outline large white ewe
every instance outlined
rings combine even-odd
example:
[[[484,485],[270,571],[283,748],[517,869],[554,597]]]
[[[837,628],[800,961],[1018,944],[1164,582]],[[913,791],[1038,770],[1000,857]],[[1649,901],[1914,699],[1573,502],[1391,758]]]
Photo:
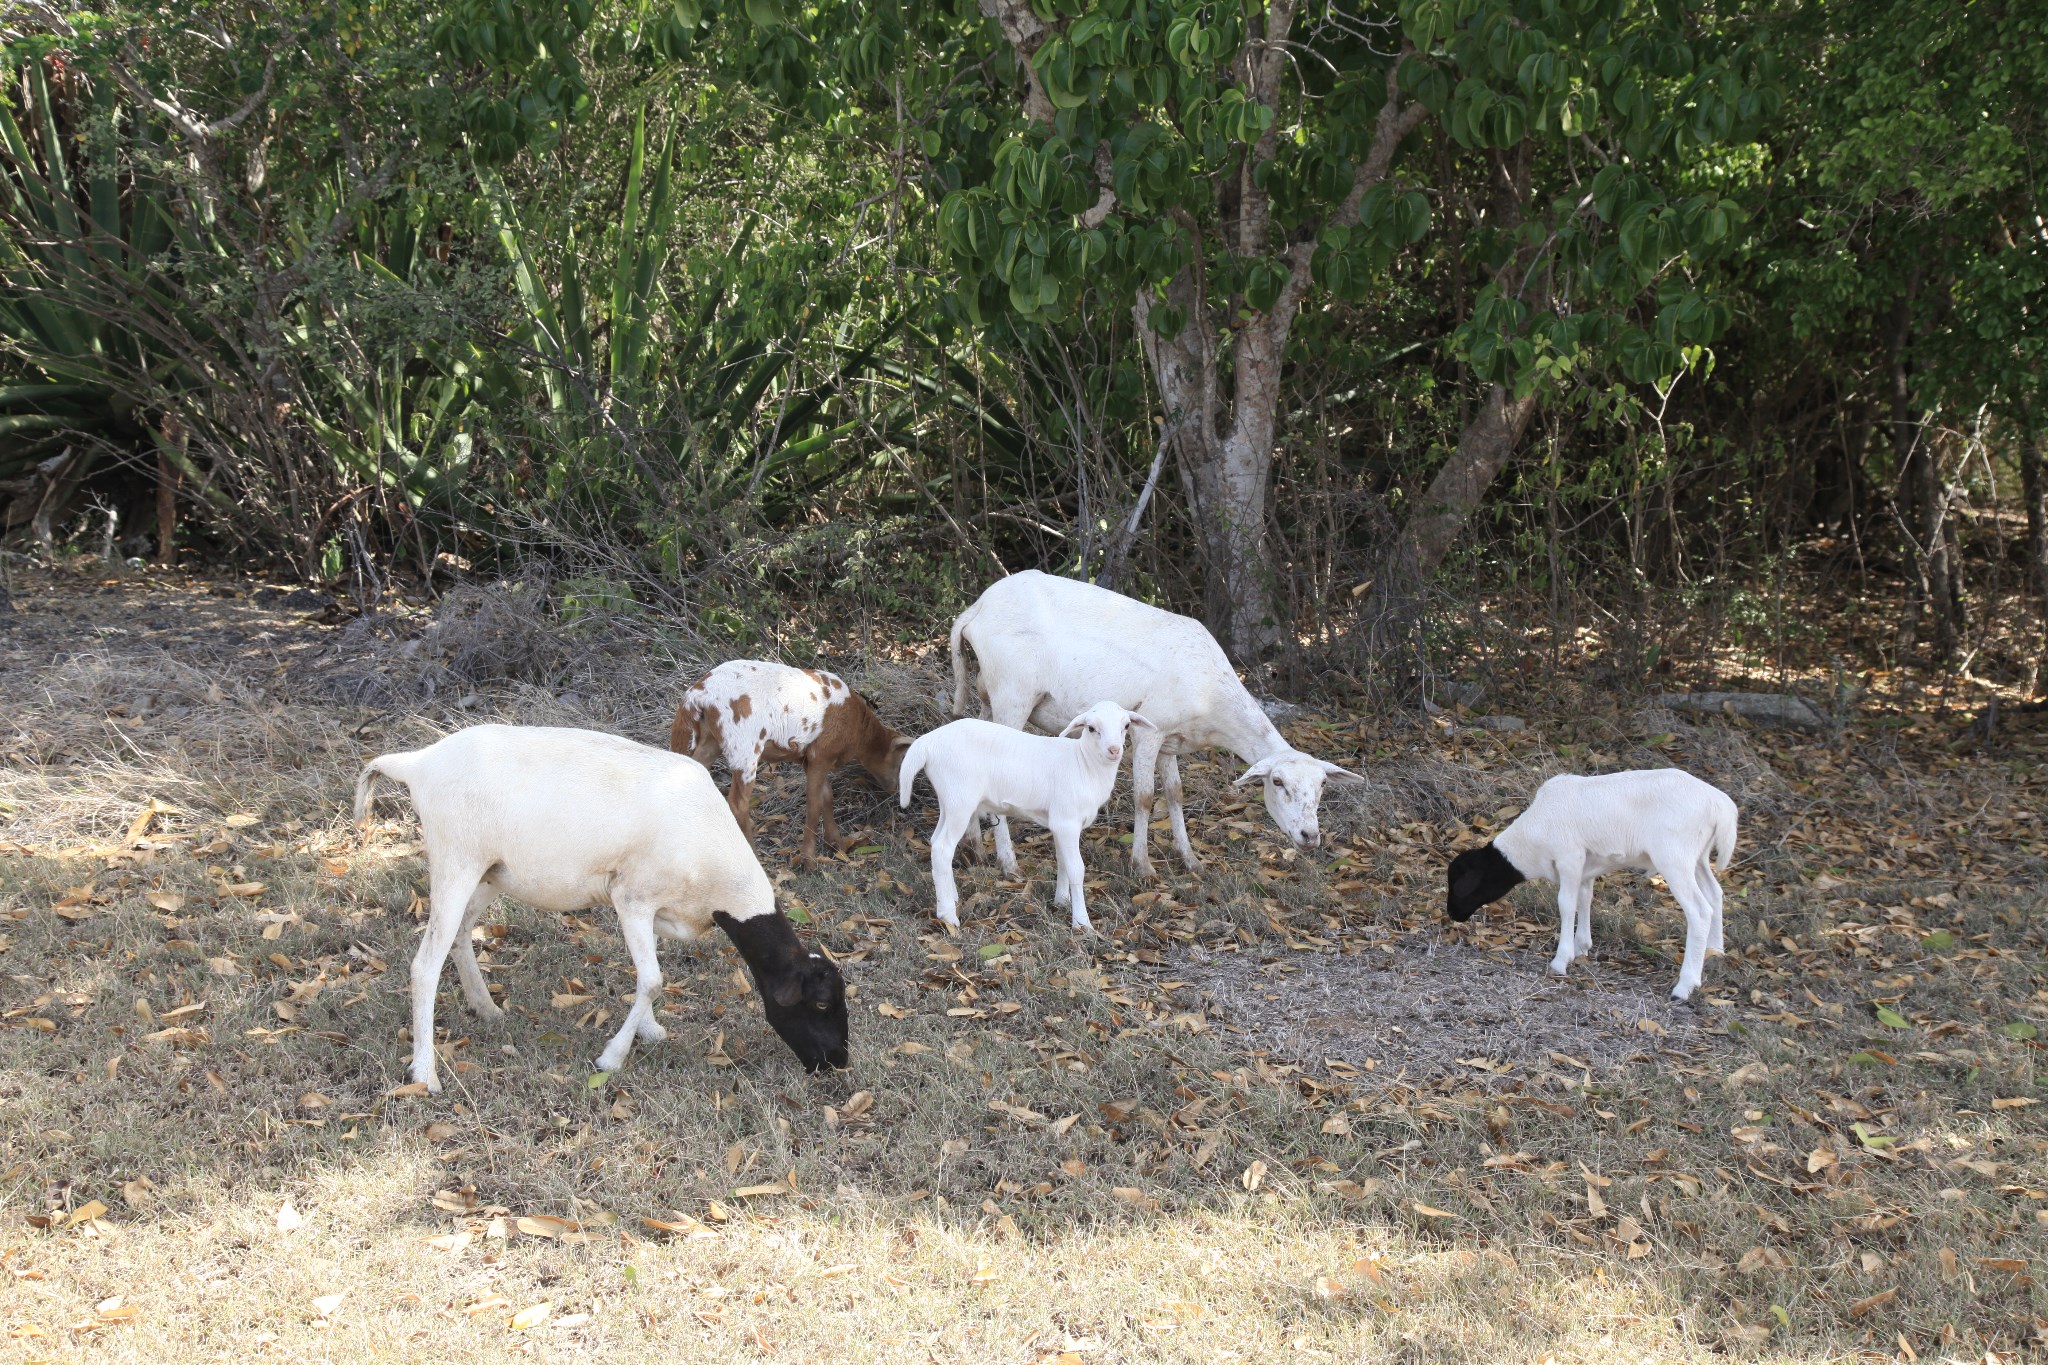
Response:
[[[412,965],[412,1078],[438,1093],[433,1014],[440,970],[452,949],[467,1003],[483,1017],[498,1018],[470,942],[470,929],[502,893],[544,911],[567,913],[609,904],[636,970],[635,1003],[597,1063],[606,1072],[623,1066],[635,1037],[654,1042],[667,1035],[652,1013],[662,983],[655,938],[694,939],[716,926],[727,934],[751,970],[769,1022],[809,1070],[848,1064],[848,1029],[843,980],[835,964],[803,946],[789,920],[777,910],[769,881],[706,770],[694,760],[608,734],[574,729],[480,725],[457,732],[425,748],[377,756],[365,765],[356,785],[355,818],[367,818],[379,775],[406,785],[420,819],[431,885],[429,918]]]
[[[1559,775],[1543,783],[1526,809],[1488,844],[1459,853],[1449,864],[1447,913],[1452,920],[1463,921],[1525,880],[1551,881],[1558,889],[1561,934],[1550,971],[1563,976],[1572,961],[1591,952],[1591,895],[1596,877],[1625,867],[1660,874],[1683,910],[1686,923],[1685,953],[1673,997],[1685,1001],[1700,984],[1706,954],[1724,952],[1722,889],[1716,872],[1727,868],[1736,841],[1738,813],[1735,803],[1719,789],[1679,769],[1656,769],[1593,776]]]
[[[1051,733],[1093,701],[1108,700],[1145,715],[1156,728],[1140,730],[1131,743],[1135,808],[1133,860],[1139,876],[1153,875],[1147,844],[1155,787],[1161,774],[1176,849],[1190,871],[1199,865],[1187,835],[1178,755],[1211,746],[1226,749],[1250,764],[1236,785],[1262,779],[1265,807],[1276,825],[1303,850],[1320,845],[1318,809],[1325,780],[1362,781],[1354,772],[1294,749],[1243,685],[1220,646],[1201,623],[1083,582],[1026,570],[998,581],[956,619],[951,632],[955,714],[965,714],[970,686],[963,646],[971,648],[979,663],[983,717],[1018,730],[1031,723]],[[1014,866],[1006,823],[997,822],[997,848],[1007,870]]]

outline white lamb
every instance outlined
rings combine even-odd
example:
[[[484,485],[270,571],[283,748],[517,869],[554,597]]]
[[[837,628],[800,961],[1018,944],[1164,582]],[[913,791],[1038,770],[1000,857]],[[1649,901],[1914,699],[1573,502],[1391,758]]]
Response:
[[[1147,846],[1154,792],[1163,765],[1164,791],[1176,849],[1189,871],[1200,866],[1187,834],[1178,757],[1183,752],[1221,746],[1250,764],[1235,785],[1262,779],[1265,807],[1275,824],[1302,850],[1320,846],[1318,807],[1325,779],[1362,783],[1359,774],[1292,748],[1244,686],[1221,648],[1201,623],[1084,582],[1027,570],[998,581],[954,621],[951,636],[955,715],[966,713],[969,683],[963,645],[971,647],[980,665],[982,716],[1017,730],[1031,724],[1049,732],[1093,701],[1107,699],[1149,718],[1153,725],[1133,737],[1134,865],[1139,876],[1154,876]],[[997,822],[997,849],[1006,871],[1014,875],[1007,825]]]
[[[1675,768],[1591,776],[1561,775],[1544,782],[1527,808],[1486,846],[1457,854],[1448,869],[1448,915],[1461,922],[1526,879],[1557,884],[1561,934],[1550,971],[1563,976],[1573,959],[1591,952],[1591,893],[1596,878],[1607,871],[1628,868],[1660,874],[1685,913],[1686,947],[1673,998],[1686,1001],[1700,983],[1705,956],[1724,952],[1722,891],[1716,872],[1727,869],[1736,840],[1738,813],[1735,803],[1716,787]]]
[[[544,911],[567,913],[610,904],[636,971],[634,1004],[596,1065],[607,1072],[623,1066],[635,1037],[656,1042],[667,1035],[652,1013],[662,982],[655,936],[692,940],[716,926],[727,934],[751,970],[769,1022],[809,1070],[848,1064],[844,983],[834,963],[803,947],[788,919],[775,906],[772,887],[707,771],[694,760],[597,731],[479,724],[422,749],[379,756],[364,766],[356,786],[355,819],[366,819],[380,775],[406,785],[420,819],[431,885],[430,913],[412,967],[412,1078],[438,1093],[434,1016],[438,978],[451,949],[470,1008],[486,1018],[500,1017],[475,959],[469,931],[502,893]]]
[[[1074,717],[1056,737],[1035,736],[979,719],[960,719],[916,739],[905,754],[899,777],[899,804],[909,807],[915,776],[923,770],[938,797],[940,814],[930,842],[937,917],[948,926],[958,926],[958,891],[951,868],[959,840],[986,814],[1029,819],[1052,830],[1056,854],[1055,900],[1069,899],[1072,927],[1089,931],[1093,926],[1085,906],[1079,834],[1094,821],[1113,789],[1128,727],[1151,732],[1152,722],[1111,702],[1098,702]]]

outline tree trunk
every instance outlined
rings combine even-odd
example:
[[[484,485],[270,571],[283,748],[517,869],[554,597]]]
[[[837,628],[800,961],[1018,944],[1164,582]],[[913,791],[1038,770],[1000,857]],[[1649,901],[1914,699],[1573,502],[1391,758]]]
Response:
[[[1449,552],[1522,435],[1536,407],[1535,395],[1515,399],[1503,385],[1489,385],[1455,449],[1412,510],[1375,586],[1369,616],[1384,618],[1411,617],[1418,608],[1422,590]]]
[[[2029,420],[2020,445],[2019,466],[2027,526],[2027,560],[2029,585],[2036,598],[2044,626],[2048,628],[2048,488],[2044,488],[2041,443]]]
[[[157,561],[165,567],[175,567],[176,559],[174,540],[177,519],[176,498],[180,477],[167,450],[159,449],[157,455],[155,512],[157,528]],[[173,414],[166,414],[162,424],[163,438],[176,446],[181,456],[187,452],[188,438],[184,424]]]

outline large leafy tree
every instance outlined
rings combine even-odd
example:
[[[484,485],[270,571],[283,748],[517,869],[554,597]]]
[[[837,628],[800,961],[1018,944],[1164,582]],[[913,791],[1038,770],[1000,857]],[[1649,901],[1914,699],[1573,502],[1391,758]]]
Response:
[[[1766,294],[1797,335],[1844,359],[1858,388],[1884,410],[1882,456],[1868,480],[1889,491],[1892,532],[1903,550],[1912,589],[1902,633],[1909,642],[1925,632],[1938,656],[1955,649],[1963,624],[1963,566],[1956,522],[1959,442],[1939,440],[1939,430],[1995,416],[2016,447],[2029,523],[2028,556],[2034,589],[2048,608],[2048,504],[2038,452],[2048,416],[2048,244],[2041,227],[2048,200],[2043,111],[2048,105],[2048,15],[2025,5],[1929,5],[1828,3],[1795,9],[1788,15],[1788,37],[1804,57],[1800,94],[1777,138],[1786,195],[1778,208]]]
[[[1084,301],[1129,307],[1204,550],[1210,622],[1238,658],[1255,657],[1285,630],[1273,605],[1268,503],[1293,327],[1313,296],[1369,297],[1402,252],[1456,253],[1484,282],[1451,341],[1477,386],[1470,420],[1391,552],[1385,596],[1402,597],[1439,562],[1543,396],[1602,366],[1642,383],[1675,373],[1727,320],[1687,270],[1732,235],[1739,215],[1708,186],[1675,198],[1659,180],[1673,160],[1737,136],[1772,107],[1768,63],[1686,7],[1613,0],[1422,0],[1385,13],[1291,0],[978,0],[976,7],[826,6],[808,19],[852,92],[914,136],[966,317],[1061,323]],[[1421,246],[1434,224],[1456,219],[1449,241]],[[1438,156],[1403,155],[1432,141]]]

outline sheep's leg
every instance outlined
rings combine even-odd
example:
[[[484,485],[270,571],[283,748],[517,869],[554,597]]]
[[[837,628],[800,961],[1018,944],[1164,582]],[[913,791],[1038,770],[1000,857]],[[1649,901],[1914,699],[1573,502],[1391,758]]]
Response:
[[[799,862],[806,867],[814,866],[816,859],[816,838],[821,817],[828,843],[836,848],[840,842],[831,807],[832,795],[827,764],[808,760],[805,766],[806,784],[806,812]]]
[[[1075,824],[1060,824],[1051,827],[1058,871],[1055,898],[1065,897],[1070,904],[1072,928],[1092,932],[1093,926],[1085,906],[1084,885],[1085,872],[1080,851],[1080,826]]]
[[[994,843],[997,859],[1005,877],[1011,880],[1021,880],[1021,875],[1016,858],[1006,817],[1000,816],[996,818]]]
[[[1708,951],[1709,955],[1725,955],[1724,927],[1723,922],[1724,900],[1723,888],[1709,858],[1703,857],[1696,867],[1697,878],[1700,889],[1712,912]]]
[[[490,997],[487,984],[477,962],[472,941],[472,932],[484,913],[498,899],[499,891],[490,881],[484,880],[471,897],[454,941],[452,954],[460,981],[470,1008],[485,1019],[501,1018],[504,1012]]]
[[[835,851],[842,850],[846,843],[836,822],[834,807],[834,796],[830,765],[823,765],[818,779],[819,801],[823,833],[828,846]]]
[[[462,931],[472,897],[477,893],[484,870],[468,867],[453,870],[445,866],[431,870],[430,911],[410,972],[412,1004],[411,1019],[413,1045],[410,1072],[413,1082],[425,1084],[430,1092],[439,1093],[441,1086],[438,1079],[434,1039],[434,1016],[439,976],[458,934]]]
[[[1574,958],[1589,956],[1592,948],[1592,933],[1591,910],[1595,877],[1587,874],[1581,878],[1574,927]]]
[[[1177,752],[1169,750],[1163,754],[1163,786],[1176,849],[1189,872],[1199,871],[1201,865],[1192,847],[1187,830],[1184,808],[1182,783]]]
[[[1025,730],[1035,709],[1042,698],[1038,696],[1019,696],[1007,694],[999,698],[990,697],[986,705],[987,717],[995,723],[1021,731]],[[1013,881],[1021,878],[1006,816],[996,816],[994,841],[997,859],[1005,877]],[[974,821],[974,845],[979,861],[980,841],[980,818],[977,814]]]
[[[1153,879],[1158,876],[1149,855],[1149,826],[1153,813],[1155,787],[1157,782],[1161,742],[1156,731],[1134,727],[1135,733],[1130,740],[1131,766],[1134,814],[1132,858],[1135,875],[1141,879]]]
[[[1549,969],[1555,975],[1563,976],[1576,956],[1577,926],[1581,893],[1581,867],[1576,864],[1567,865],[1560,862],[1558,869],[1558,898],[1560,929],[1558,947]],[[1588,903],[1590,899],[1590,884],[1587,888]]]
[[[1713,924],[1712,901],[1702,892],[1688,865],[1653,857],[1653,861],[1684,913],[1686,924],[1685,950],[1678,979],[1671,996],[1678,1001],[1687,1000],[1700,983]]]
[[[942,800],[940,816],[931,839],[931,863],[935,894],[935,913],[940,922],[954,927],[958,926],[958,891],[952,867],[954,853],[959,842],[977,818],[971,815],[963,817],[956,811],[946,808]]]
[[[756,842],[751,819],[751,789],[755,774],[752,770],[733,768],[730,772],[728,802],[739,828],[751,846]]]
[[[616,905],[620,931],[635,968],[636,986],[633,1004],[617,1033],[598,1058],[597,1069],[606,1072],[616,1071],[624,1065],[636,1037],[650,1043],[665,1040],[668,1031],[654,1019],[654,1002],[663,985],[657,952],[654,926],[655,908],[647,903],[627,902]]]

